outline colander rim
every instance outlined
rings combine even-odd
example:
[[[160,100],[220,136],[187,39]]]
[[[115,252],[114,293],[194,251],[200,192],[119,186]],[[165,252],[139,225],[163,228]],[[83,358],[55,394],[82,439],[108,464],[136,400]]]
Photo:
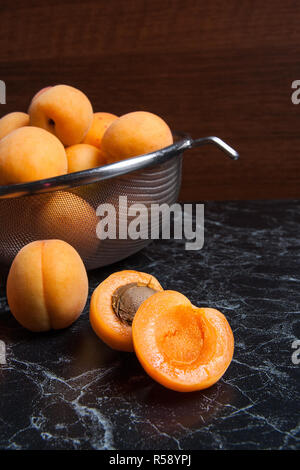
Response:
[[[164,163],[174,157],[179,155],[185,150],[193,146],[193,140],[188,134],[180,133],[173,133],[175,142],[171,145],[156,151],[113,163],[90,169],[72,173],[68,173],[60,176],[30,182],[0,186],[0,198],[13,198],[71,188],[94,183],[110,179],[149,167]]]

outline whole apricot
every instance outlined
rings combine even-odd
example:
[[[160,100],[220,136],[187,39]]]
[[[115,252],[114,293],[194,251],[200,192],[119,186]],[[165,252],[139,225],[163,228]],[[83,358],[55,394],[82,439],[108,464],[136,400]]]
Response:
[[[14,130],[24,126],[28,126],[29,124],[29,115],[25,113],[21,112],[13,112],[3,116],[0,120],[0,140]]]
[[[29,108],[30,124],[34,126],[40,127],[50,132],[59,138],[64,145],[68,146],[80,143],[86,135],[93,121],[93,111],[91,103],[85,94],[76,88],[66,85],[56,85],[45,90],[33,99]]]
[[[112,163],[121,160],[155,151],[170,145],[173,143],[173,137],[170,129],[164,120],[152,113],[141,111],[126,114],[117,119],[109,126],[102,139],[102,150],[108,163]]]
[[[102,154],[99,149],[92,145],[86,144],[77,144],[66,148],[66,153],[68,161],[68,172],[70,173],[84,170],[97,167],[105,164]]]
[[[68,244],[60,240],[34,241],[21,249],[15,258],[11,266],[7,282],[7,297],[9,306],[13,315],[22,326],[34,332],[65,328],[72,324],[80,315],[86,303],[88,291],[88,278],[83,262],[75,249]]]
[[[29,126],[25,126],[10,132],[7,136],[0,140],[0,184],[4,185],[9,184],[23,183],[57,176],[67,173],[67,160],[65,150],[61,142],[53,135],[43,129]]]
[[[36,215],[36,230],[39,238],[55,238],[63,240],[73,246],[79,253],[83,260],[94,255],[101,241],[97,238],[96,229],[99,222],[95,209],[85,200],[76,194],[66,191],[57,191],[49,194],[48,198],[45,198]]]
[[[93,121],[91,126],[86,136],[83,141],[83,143],[89,144],[99,148],[101,147],[101,142],[104,134],[108,128],[112,123],[114,121],[118,118],[116,115],[108,113],[102,112],[94,113]]]

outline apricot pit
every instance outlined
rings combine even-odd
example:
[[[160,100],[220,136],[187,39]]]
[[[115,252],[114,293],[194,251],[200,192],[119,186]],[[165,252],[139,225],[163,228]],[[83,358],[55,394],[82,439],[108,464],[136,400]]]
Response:
[[[121,321],[131,325],[135,314],[142,303],[145,300],[152,295],[158,291],[148,286],[142,285],[137,284],[139,283],[131,283],[124,286],[119,287],[112,295],[112,304],[114,312]]]

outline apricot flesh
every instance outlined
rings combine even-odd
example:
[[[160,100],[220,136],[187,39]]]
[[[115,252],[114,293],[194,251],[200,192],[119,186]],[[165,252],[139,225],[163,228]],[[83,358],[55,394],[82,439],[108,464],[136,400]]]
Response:
[[[11,266],[7,282],[7,298],[11,312],[17,321],[24,327],[32,331],[37,332],[65,328],[71,325],[80,315],[86,303],[88,292],[88,280],[86,271],[82,261],[75,249],[68,244],[60,240],[34,241],[21,249],[15,258]]]
[[[53,135],[43,129],[29,126],[25,126],[10,132],[7,136],[0,140],[0,185],[10,184],[23,183],[57,176],[67,173],[67,160],[65,150],[61,142]]]
[[[28,126],[29,126],[29,115],[25,113],[21,112],[13,112],[3,116],[0,120],[0,140],[14,130],[15,130],[21,127]]]
[[[93,111],[91,103],[85,94],[76,88],[66,85],[56,85],[47,89],[34,98],[31,103],[29,108],[30,124],[44,129],[58,137],[65,146],[68,146],[80,143],[86,135],[93,121]]]
[[[66,148],[66,154],[68,161],[68,172],[70,173],[84,170],[97,167],[105,164],[102,154],[99,149],[92,145],[86,144],[77,144]]]
[[[118,118],[116,115],[109,113],[102,112],[94,113],[93,120],[92,124],[86,136],[83,141],[83,143],[89,144],[94,146],[101,149],[101,142],[104,134],[108,128],[112,123],[114,121]]]
[[[128,113],[113,121],[103,136],[101,147],[107,161],[107,163],[111,163],[155,151],[170,145],[173,143],[173,137],[170,129],[166,122],[158,116],[148,112],[139,111]]]
[[[217,310],[209,308],[199,308],[175,298],[172,292],[164,291],[155,294],[144,301],[137,311],[132,324],[132,333],[135,352],[141,364],[149,375],[155,380],[166,387],[176,391],[194,391],[208,388],[217,382],[223,375],[229,366],[233,356],[234,346],[234,340],[232,331],[228,322],[223,314]]]

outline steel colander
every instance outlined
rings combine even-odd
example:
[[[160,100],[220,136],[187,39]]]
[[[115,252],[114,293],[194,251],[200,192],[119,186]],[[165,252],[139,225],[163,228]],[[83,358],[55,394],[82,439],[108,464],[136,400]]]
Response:
[[[32,241],[46,239],[61,239],[71,244],[80,254],[87,269],[93,269],[114,263],[140,250],[150,242],[149,238],[142,235],[139,239],[119,239],[118,234],[118,225],[126,216],[127,206],[143,203],[149,211],[152,204],[173,204],[177,199],[181,182],[182,153],[187,149],[206,144],[215,144],[232,158],[237,159],[238,153],[218,137],[207,137],[194,140],[186,135],[178,137],[174,144],[158,151],[89,170],[63,175],[58,177],[21,184],[0,187],[0,218],[1,222],[0,239],[0,272],[7,271],[13,259],[21,248]],[[102,240],[97,237],[96,229],[100,219],[96,212],[98,207],[107,203],[114,207],[117,224],[116,238]],[[126,199],[119,196],[127,196],[127,205],[121,202]]]

